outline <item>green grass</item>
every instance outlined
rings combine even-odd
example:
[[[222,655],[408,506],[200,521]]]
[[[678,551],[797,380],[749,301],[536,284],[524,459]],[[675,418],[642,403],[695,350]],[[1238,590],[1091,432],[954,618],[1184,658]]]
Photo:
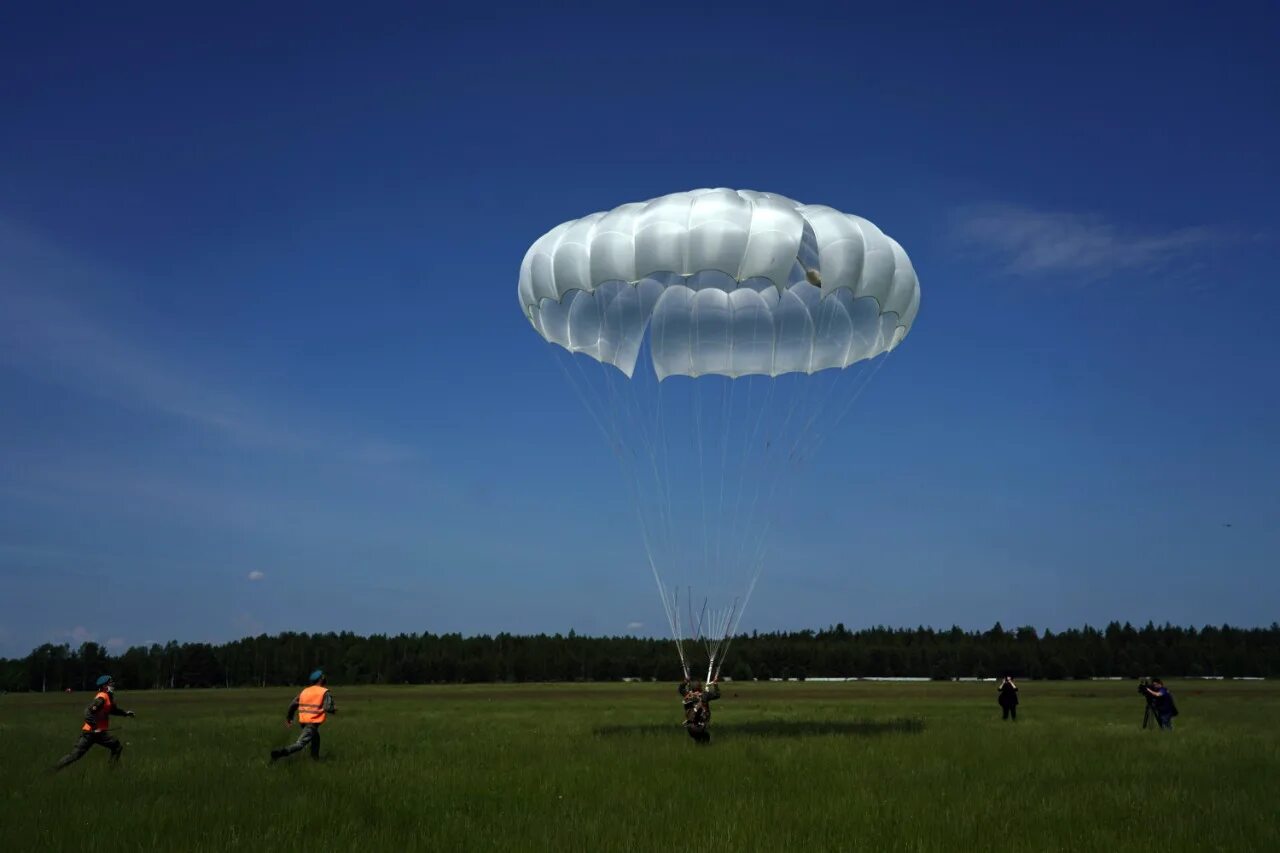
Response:
[[[119,693],[123,705],[138,712],[136,719],[113,718],[127,751],[114,771],[101,747],[58,775],[48,769],[75,741],[86,693],[0,696],[0,848],[15,851],[91,849],[93,836],[105,831],[112,850],[661,850],[687,844],[701,851],[800,850],[1280,850],[1280,684],[1218,682],[1171,684],[1182,712],[1171,735],[1140,730],[1143,704],[1130,682],[1026,683],[1017,724],[1001,723],[993,684],[727,684],[713,720],[714,744],[700,749],[683,732],[673,684],[332,688],[341,713],[324,728],[324,758],[315,764],[302,754],[268,767],[267,752],[297,737],[281,720],[294,691],[279,689]]]

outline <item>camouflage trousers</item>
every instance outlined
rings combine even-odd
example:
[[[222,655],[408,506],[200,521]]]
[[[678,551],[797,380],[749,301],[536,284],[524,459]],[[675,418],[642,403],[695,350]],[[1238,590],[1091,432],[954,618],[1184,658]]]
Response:
[[[708,726],[709,720],[704,717],[691,721],[686,721],[685,726],[690,737],[696,742],[700,744],[706,744],[710,742],[711,738]]]
[[[316,724],[304,724],[298,740],[293,744],[279,751],[281,757],[293,754],[300,751],[309,745],[311,758],[318,759],[320,752],[320,726]]]
[[[80,759],[96,744],[107,748],[110,752],[112,761],[118,760],[123,747],[119,740],[107,731],[100,732],[84,732],[76,742],[71,752],[61,758],[55,766],[55,769],[61,769]]]

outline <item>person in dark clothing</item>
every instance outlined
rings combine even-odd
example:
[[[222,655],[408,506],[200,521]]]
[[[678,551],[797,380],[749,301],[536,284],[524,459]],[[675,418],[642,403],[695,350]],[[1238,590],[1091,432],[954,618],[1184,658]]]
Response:
[[[1171,693],[1165,686],[1161,679],[1156,678],[1152,680],[1149,686],[1142,688],[1149,697],[1155,713],[1160,730],[1165,731],[1171,731],[1173,727],[1173,718],[1179,714]]]
[[[309,746],[311,759],[318,760],[320,752],[320,726],[325,722],[327,715],[337,713],[331,694],[325,685],[326,677],[322,670],[316,670],[309,675],[310,686],[301,691],[288,708],[286,716],[286,725],[291,726],[296,715],[302,729],[298,740],[290,746],[280,749],[273,749],[270,754],[271,761],[293,754]]]
[[[710,702],[721,697],[717,679],[706,689],[698,682],[682,682],[678,688],[682,701],[685,719],[683,723],[692,739],[698,744],[708,744],[710,740],[709,725],[711,717]]]
[[[1017,707],[1019,703],[1018,694],[1018,689],[1011,676],[1005,676],[998,688],[998,702],[1002,709],[1002,719],[1016,721],[1017,715]]]
[[[114,695],[114,681],[110,675],[103,675],[96,680],[97,691],[91,703],[86,707],[81,735],[71,752],[61,758],[55,766],[55,770],[60,770],[80,759],[96,744],[108,749],[110,753],[110,763],[115,767],[124,746],[109,731],[109,716],[135,717],[134,712],[125,710],[116,703]]]

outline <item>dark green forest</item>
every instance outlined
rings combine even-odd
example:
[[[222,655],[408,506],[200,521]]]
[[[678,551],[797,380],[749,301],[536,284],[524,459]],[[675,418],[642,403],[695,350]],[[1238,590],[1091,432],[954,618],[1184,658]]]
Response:
[[[110,672],[123,689],[295,685],[311,670],[322,666],[334,684],[372,684],[486,682],[601,681],[629,678],[679,680],[680,670],[671,641],[628,636],[591,637],[569,634],[470,636],[433,633],[360,636],[350,633],[260,635],[223,644],[191,643],[139,646],[114,656],[98,643],[42,645],[22,659],[0,659],[0,690],[17,691],[88,689],[99,674]],[[1280,677],[1280,623],[1266,628],[1147,626],[1112,623],[1101,630],[1087,626],[1058,633],[1027,627],[1006,630],[998,623],[987,631],[876,627],[851,632],[842,623],[826,629],[743,635],[734,638],[723,674],[734,679],[844,677],[990,677],[1005,674],[1034,679],[1164,676]]]

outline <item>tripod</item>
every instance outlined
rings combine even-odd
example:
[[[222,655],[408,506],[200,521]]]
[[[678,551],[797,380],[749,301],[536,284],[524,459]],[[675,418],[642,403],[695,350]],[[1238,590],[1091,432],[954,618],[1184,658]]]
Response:
[[[1172,709],[1162,721],[1160,710],[1157,706],[1159,700],[1150,696],[1146,696],[1146,706],[1143,717],[1142,728],[1146,730],[1151,722],[1155,722],[1158,729],[1171,727],[1171,717],[1177,714],[1176,709]]]

